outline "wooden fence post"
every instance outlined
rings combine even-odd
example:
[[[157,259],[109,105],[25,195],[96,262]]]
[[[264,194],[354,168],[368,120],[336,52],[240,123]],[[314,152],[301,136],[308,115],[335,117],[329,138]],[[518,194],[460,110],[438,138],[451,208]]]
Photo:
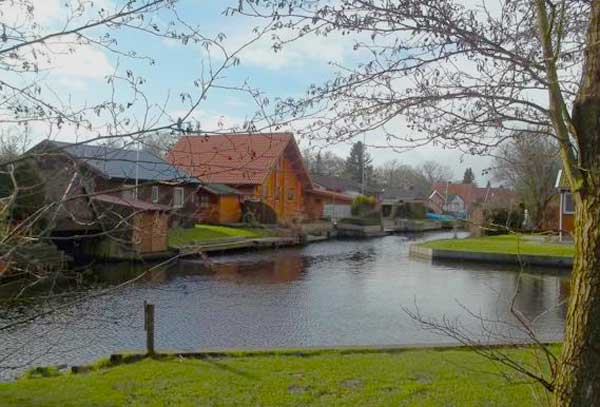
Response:
[[[146,333],[146,351],[147,355],[151,356],[155,356],[154,339],[154,331],[155,325],[154,320],[155,312],[155,308],[154,304],[151,304],[144,301],[144,326]]]

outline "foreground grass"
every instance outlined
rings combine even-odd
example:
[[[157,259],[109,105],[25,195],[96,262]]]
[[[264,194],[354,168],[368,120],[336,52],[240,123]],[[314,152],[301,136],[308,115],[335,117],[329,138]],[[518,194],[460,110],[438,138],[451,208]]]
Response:
[[[498,367],[491,362],[467,350],[445,349],[439,350],[414,350],[391,353],[359,353],[325,352],[303,357],[290,355],[229,357],[216,359],[181,359],[147,360],[77,375],[68,374],[52,378],[22,379],[14,383],[0,384],[0,405],[5,406],[189,406],[438,406],[529,406],[542,404],[546,396],[541,387]],[[513,349],[506,352],[527,363],[534,363],[533,351],[528,349]],[[500,375],[508,375],[513,381]]]
[[[570,244],[553,243],[529,239],[525,236],[517,235],[501,235],[479,238],[455,239],[430,241],[423,244],[423,246],[435,249],[495,253],[537,255],[567,257],[574,257],[574,246]]]
[[[221,226],[199,224],[192,228],[181,229],[183,228],[170,230],[168,240],[169,246],[175,247],[181,245],[190,244],[196,242],[210,241],[215,240],[234,237],[256,238],[268,236],[270,235],[269,231],[261,229],[241,228],[236,228]]]

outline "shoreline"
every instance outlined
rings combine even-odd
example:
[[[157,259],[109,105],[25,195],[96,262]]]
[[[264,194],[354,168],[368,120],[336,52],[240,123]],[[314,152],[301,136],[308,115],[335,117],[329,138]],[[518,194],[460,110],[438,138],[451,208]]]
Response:
[[[270,406],[325,405],[348,406],[365,405],[379,407],[394,405],[427,406],[452,405],[496,405],[520,407],[531,406],[547,393],[543,386],[484,356],[478,350],[466,347],[447,346],[435,348],[379,348],[315,350],[291,350],[269,354],[253,354],[205,355],[196,358],[161,354],[154,357],[132,355],[97,361],[95,365],[75,369],[76,374],[41,368],[30,372],[21,379],[11,383],[0,383],[4,405],[17,407],[38,406],[76,407],[105,405],[120,406],[133,405],[217,405],[224,406],[255,405]],[[538,362],[542,357],[539,349],[521,346],[486,349],[493,355],[500,354],[529,364]],[[556,355],[560,352],[561,344],[549,344],[549,351]],[[551,373],[548,367],[542,366],[539,373],[545,376]]]
[[[61,364],[57,365],[38,366],[28,369],[20,376],[8,381],[0,381],[0,383],[9,383],[21,380],[23,376],[36,371],[40,372],[53,370],[61,371],[60,375],[69,373],[78,374],[116,367],[125,364],[135,363],[147,359],[157,360],[174,359],[228,359],[251,358],[288,357],[303,358],[330,355],[361,355],[394,354],[408,352],[431,351],[470,351],[482,349],[522,349],[535,348],[540,345],[532,341],[525,340],[510,342],[489,342],[470,345],[457,342],[453,342],[397,344],[393,345],[362,345],[322,346],[259,348],[246,347],[220,348],[209,348],[196,351],[181,351],[165,349],[159,349],[152,354],[133,350],[125,350],[110,354],[109,358],[99,358],[89,363],[78,365]],[[543,346],[558,346],[562,345],[562,340],[545,340],[540,342]]]

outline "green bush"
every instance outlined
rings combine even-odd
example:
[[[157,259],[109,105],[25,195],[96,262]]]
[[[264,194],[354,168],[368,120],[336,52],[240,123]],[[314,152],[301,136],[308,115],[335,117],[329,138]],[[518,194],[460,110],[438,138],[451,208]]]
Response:
[[[352,203],[351,210],[351,214],[354,216],[363,216],[369,212],[372,211],[375,206],[375,198],[361,195],[354,198]]]

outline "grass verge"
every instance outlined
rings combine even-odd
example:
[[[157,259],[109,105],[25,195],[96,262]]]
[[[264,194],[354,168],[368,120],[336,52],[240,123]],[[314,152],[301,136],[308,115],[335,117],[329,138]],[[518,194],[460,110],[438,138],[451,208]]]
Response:
[[[575,250],[572,244],[553,243],[537,240],[533,240],[523,235],[500,235],[495,236],[476,238],[437,240],[423,243],[422,246],[435,249],[474,252],[513,254],[567,257],[573,257]]]
[[[182,359],[170,357],[157,360],[145,359],[139,362],[96,370],[85,374],[65,374],[57,377],[37,378],[25,378],[13,383],[0,383],[0,399],[3,406],[162,406],[166,405],[189,406],[333,406],[507,406],[524,406],[539,405],[546,395],[540,386],[496,365],[466,349],[449,348],[370,353],[334,351],[314,352],[303,357],[280,354],[201,359]],[[530,365],[535,364],[534,350],[528,348],[505,349],[512,357]]]
[[[169,232],[168,243],[170,247],[175,247],[195,243],[235,237],[255,238],[271,236],[270,231],[264,229],[244,228],[237,228],[222,226],[199,224],[191,228],[180,228],[174,229]]]

